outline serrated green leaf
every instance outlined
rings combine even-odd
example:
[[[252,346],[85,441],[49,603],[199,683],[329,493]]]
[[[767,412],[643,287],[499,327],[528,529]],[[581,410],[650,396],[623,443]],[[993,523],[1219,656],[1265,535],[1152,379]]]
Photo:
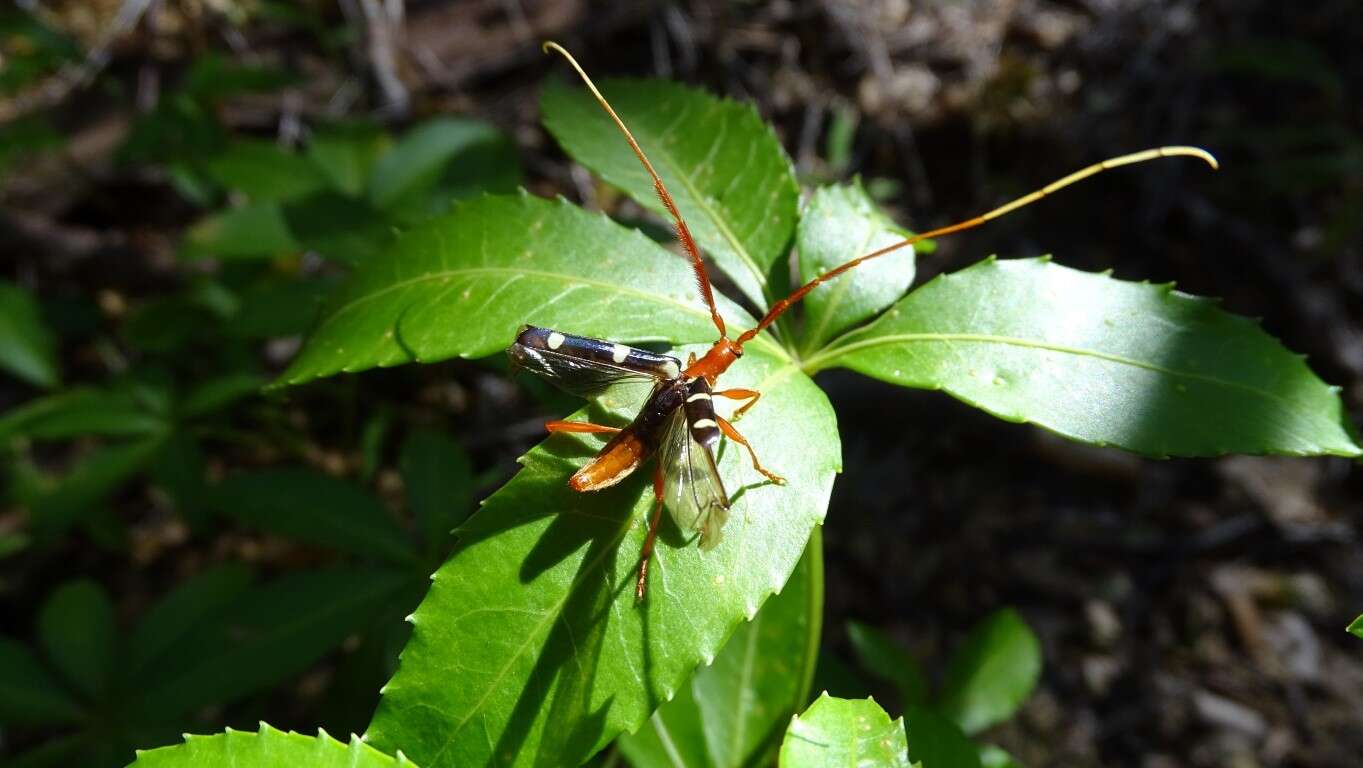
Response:
[[[1353,621],[1347,629],[1347,631],[1358,637],[1363,638],[1363,615],[1361,615]]]
[[[237,474],[228,478],[211,491],[211,504],[223,513],[251,526],[305,542],[366,556],[378,557],[401,563],[411,563],[415,555],[407,534],[392,516],[385,511],[377,498],[352,484],[316,471],[303,469],[280,469]]]
[[[244,194],[251,202],[285,201],[299,199],[328,187],[328,178],[312,160],[299,153],[287,151],[271,141],[248,140],[235,143],[218,155],[209,159],[205,165],[207,175],[223,188]]]
[[[990,726],[1008,719],[1032,692],[1040,676],[1042,661],[1039,640],[1014,609],[1003,609],[991,615],[974,628],[954,654],[943,683],[939,705],[942,712],[953,720],[968,734],[974,734]]]
[[[416,766],[400,755],[395,758],[381,752],[353,737],[348,744],[337,741],[320,729],[316,737],[277,730],[262,722],[255,733],[228,729],[225,733],[201,736],[186,735],[184,744],[140,751],[130,768],[282,768],[289,766],[312,768],[386,768],[390,766]]]
[[[719,465],[734,506],[721,544],[705,553],[664,516],[645,602],[636,606],[633,594],[637,560],[653,505],[649,468],[641,469],[619,486],[600,493],[574,493],[565,479],[603,444],[599,439],[558,435],[532,450],[523,460],[523,469],[459,530],[459,549],[436,574],[431,590],[414,615],[414,631],[367,734],[380,749],[398,746],[428,766],[481,765],[490,761],[521,765],[542,761],[577,764],[624,731],[635,731],[657,706],[677,692],[699,662],[711,660],[744,616],[754,616],[769,593],[785,582],[824,512],[840,456],[835,421],[824,394],[789,362],[757,344],[725,377],[723,384],[758,388],[765,397],[739,424],[768,467],[789,479],[787,487],[766,484],[732,443],[720,450]],[[639,405],[607,398],[588,414],[593,421],[630,419]]]
[[[38,387],[49,388],[56,385],[59,379],[55,339],[42,320],[37,302],[25,291],[7,281],[0,281],[0,368]]]
[[[377,126],[369,123],[357,121],[318,127],[307,145],[307,153],[315,165],[326,174],[335,188],[351,196],[360,196],[364,191],[371,173],[378,160],[388,149],[391,143],[390,137]]]
[[[104,390],[76,388],[34,400],[0,417],[0,443],[21,436],[37,440],[58,440],[87,435],[118,437],[139,437],[161,432],[168,427],[165,417],[152,411],[147,403],[128,389]]]
[[[48,659],[72,686],[93,699],[107,690],[113,673],[117,630],[114,619],[113,606],[104,590],[93,581],[79,580],[65,583],[52,594],[41,608],[37,622],[38,639]]]
[[[602,83],[602,92],[633,133],[668,188],[699,245],[751,301],[762,309],[785,290],[788,280],[785,257],[797,217],[798,189],[790,160],[770,128],[751,106],[715,97],[672,82],[619,80]],[[666,217],[651,180],[616,127],[586,91],[549,83],[541,100],[544,125],[573,158],[650,210]]]
[[[468,457],[460,444],[439,431],[418,428],[408,436],[402,447],[399,463],[408,501],[428,551],[443,553],[449,545],[451,533],[473,510],[474,478]]]
[[[251,570],[242,564],[228,564],[212,568],[183,581],[148,611],[131,635],[127,644],[126,674],[131,682],[137,680],[139,675],[154,673],[153,665],[161,655],[187,634],[191,633],[205,620],[226,609],[250,588],[253,578]]]
[[[227,703],[242,696],[276,685],[306,669],[352,634],[364,630],[378,618],[388,616],[396,605],[400,610],[411,585],[408,573],[385,569],[357,567],[334,567],[291,574],[249,589],[228,609],[209,617],[159,655],[156,675],[146,680],[136,715],[151,720],[171,718],[207,705]]]
[[[892,720],[872,698],[849,700],[830,697],[825,693],[802,714],[791,719],[780,752],[780,765],[784,768],[867,768],[871,766],[906,768],[910,766],[903,718]]]
[[[909,758],[922,768],[980,768],[979,750],[952,721],[932,709],[912,708],[905,713],[903,720],[907,734]]]
[[[851,620],[847,627],[847,633],[857,657],[863,668],[897,687],[904,708],[925,704],[928,699],[928,687],[918,663],[912,656],[884,632],[872,626]]]
[[[796,235],[801,279],[806,282],[852,259],[904,239],[908,234],[881,213],[862,187],[858,184],[820,188],[814,194],[802,213]],[[848,273],[814,289],[803,300],[805,318],[799,347],[807,354],[819,349],[836,334],[877,314],[902,297],[912,284],[915,274],[915,253],[911,245],[870,261]]]
[[[292,235],[281,204],[276,201],[262,201],[225,209],[204,217],[188,228],[179,249],[182,258],[250,259],[298,252],[303,248]]]
[[[697,294],[687,263],[631,229],[563,202],[522,195],[478,198],[459,205],[454,212],[405,234],[389,254],[361,265],[348,285],[341,290],[298,356],[276,383],[294,384],[343,371],[350,372],[414,361],[430,362],[455,357],[480,357],[503,351],[524,322],[624,342],[664,340],[678,343],[710,341],[716,333]],[[720,306],[735,327],[745,327],[753,322],[740,309],[721,299]],[[754,345],[776,346],[760,336]]]
[[[448,205],[449,195],[438,192],[457,163],[466,162],[483,152],[498,153],[497,147],[506,141],[493,126],[479,121],[461,118],[438,118],[421,124],[409,131],[378,161],[369,180],[369,198],[376,205],[384,209],[419,208],[423,215],[438,212]],[[507,191],[503,188],[488,191]]]
[[[81,715],[81,707],[63,687],[46,670],[28,647],[8,637],[0,636],[0,724],[33,726],[63,723],[77,720]]]
[[[673,700],[664,704],[636,734],[623,734],[616,743],[634,768],[686,768],[708,766],[723,768],[769,764],[790,719],[807,700],[809,684],[817,657],[822,611],[822,540],[816,528],[804,555],[781,592],[769,599],[751,622],[742,623],[710,666],[699,669]]]
[[[1074,270],[1040,259],[983,262],[958,273],[941,276],[910,294],[873,324],[845,335],[805,362],[807,372],[840,365],[889,382],[907,386],[940,389],[1007,420],[1033,423],[1078,441],[1113,445],[1150,456],[1203,456],[1238,453],[1361,455],[1336,390],[1323,384],[1299,357],[1289,352],[1251,320],[1226,313],[1211,301],[1176,292],[1167,287],[1119,281],[1107,276]]]

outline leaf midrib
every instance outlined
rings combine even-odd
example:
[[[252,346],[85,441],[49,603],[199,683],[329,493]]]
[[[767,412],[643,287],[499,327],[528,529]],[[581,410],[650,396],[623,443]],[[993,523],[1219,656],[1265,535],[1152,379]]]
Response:
[[[314,338],[342,317],[360,306],[389,293],[426,282],[462,276],[487,274],[492,275],[503,274],[520,275],[551,280],[573,280],[586,285],[604,289],[608,292],[634,295],[654,303],[672,306],[687,314],[699,317],[708,317],[708,312],[699,308],[670,297],[621,284],[584,277],[575,273],[564,273],[522,268],[498,267],[469,267],[425,273],[417,277],[397,282],[348,302],[331,314],[312,334]],[[762,334],[752,340],[784,361],[791,361],[785,349]]]
[[[828,347],[803,361],[803,372],[811,376],[835,363],[837,358],[857,350],[895,343],[954,341],[1005,345],[1050,351],[1082,357],[1090,357],[1168,375],[1238,390],[1281,404],[1286,409],[1305,416],[1307,421],[1320,421],[1312,411],[1302,409],[1297,403],[1268,390],[1206,374],[1179,370],[1106,352],[1016,337],[987,334],[953,333],[906,333],[881,336],[834,347]],[[1320,441],[1303,439],[1304,443],[1315,444]],[[1331,421],[1330,426],[1337,428]]]

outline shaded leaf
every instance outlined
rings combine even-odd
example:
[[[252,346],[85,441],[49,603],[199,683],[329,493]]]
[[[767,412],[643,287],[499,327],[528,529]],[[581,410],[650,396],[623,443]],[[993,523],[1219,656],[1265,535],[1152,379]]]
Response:
[[[1016,611],[1002,608],[974,628],[954,654],[948,668],[941,692],[939,706],[943,713],[954,720],[967,734],[973,734],[1010,717],[1032,692],[1040,676],[1042,661],[1039,640]]]
[[[911,655],[883,631],[861,622],[848,621],[847,634],[863,668],[896,686],[901,698],[901,703],[904,708],[926,704],[929,694],[928,687],[918,663]]]
[[[711,665],[699,669],[673,700],[662,705],[637,733],[622,735],[616,743],[634,768],[731,767],[769,764],[791,717],[805,704],[817,655],[822,612],[822,540],[817,530],[783,590],[768,600],[752,621],[741,624]]]
[[[152,411],[148,404],[129,389],[103,390],[76,388],[35,400],[8,412],[0,420],[0,443],[21,436],[37,440],[58,440],[87,435],[118,437],[133,437],[151,435],[166,429],[168,425],[165,417]]]
[[[180,246],[180,256],[189,259],[201,258],[238,259],[266,257],[301,251],[302,247],[292,235],[281,204],[273,201],[251,203],[226,209],[204,217],[187,229]]]
[[[55,338],[43,322],[37,302],[24,290],[6,281],[0,281],[0,368],[36,386],[47,388],[55,386],[59,378]]]
[[[923,768],[980,768],[980,757],[978,749],[953,722],[936,711],[923,708],[912,708],[905,713],[903,720],[907,733],[909,758]]]
[[[913,387],[938,388],[1006,420],[1033,423],[1075,440],[1113,445],[1150,456],[1202,456],[1236,453],[1361,455],[1335,388],[1324,385],[1299,357],[1289,352],[1251,320],[1226,313],[1212,301],[1179,293],[1168,287],[1119,281],[1105,275],[1081,272],[1039,259],[1008,261],[989,260],[923,285],[869,326],[846,335],[806,361],[806,371],[841,365],[889,382]]]
[[[205,165],[209,177],[222,187],[241,193],[253,202],[285,201],[298,199],[328,187],[328,178],[312,160],[301,154],[284,150],[274,142],[259,140],[244,140],[231,145],[218,155],[209,159]]]
[[[409,505],[415,517],[425,545],[429,552],[443,552],[448,545],[451,533],[473,510],[474,479],[469,459],[460,444],[439,431],[427,429],[416,429],[408,436],[402,447],[399,463]]]
[[[222,332],[230,337],[254,339],[301,335],[312,327],[327,296],[338,287],[340,281],[327,277],[266,281],[243,290],[239,297],[238,309],[222,326]]]
[[[394,235],[392,226],[381,213],[365,202],[332,192],[322,192],[283,205],[283,218],[291,238],[303,248],[329,258],[351,264],[356,264],[382,254],[390,244]]]
[[[414,555],[408,535],[374,496],[353,484],[315,471],[303,469],[279,469],[236,474],[228,478],[211,491],[212,504],[223,513],[251,526],[305,542],[365,556],[379,557],[402,563],[411,562]]]
[[[1009,753],[1000,747],[991,744],[979,746],[978,752],[981,768],[1022,768],[1021,764]]]
[[[34,530],[50,537],[58,535],[90,513],[126,480],[152,462],[164,445],[168,436],[160,435],[126,443],[101,447],[84,456],[62,477],[52,486],[39,489],[35,496],[27,500],[33,514],[31,522]]]
[[[510,191],[519,182],[519,170],[513,150],[507,157],[508,142],[493,126],[479,121],[461,118],[438,118],[421,124],[409,131],[377,162],[369,181],[369,198],[376,206],[402,213],[411,220],[446,211],[450,200],[480,191]],[[478,173],[464,175],[458,167],[471,163],[481,166]],[[488,187],[479,183],[479,177],[491,183]],[[490,160],[491,167],[483,165]]]
[[[395,759],[352,737],[348,745],[332,738],[323,730],[315,737],[277,730],[262,722],[255,733],[229,729],[224,733],[208,736],[186,735],[183,744],[139,751],[131,768],[281,768],[285,766],[305,766],[309,768],[383,768],[389,766],[414,766],[399,754]]]
[[[192,419],[202,417],[223,409],[242,399],[257,394],[266,382],[257,374],[245,372],[237,372],[222,375],[202,381],[187,393],[181,401],[178,408],[181,418]]]
[[[814,193],[801,215],[796,236],[801,280],[806,282],[852,259],[905,239],[908,234],[881,213],[860,184],[824,187]],[[810,292],[803,301],[805,318],[800,347],[808,353],[819,349],[836,334],[879,313],[901,298],[912,284],[915,273],[915,250],[910,246],[870,261]]]
[[[762,403],[742,419],[742,429],[770,467],[790,480],[785,487],[766,484],[732,443],[720,450],[720,471],[734,501],[731,516],[719,546],[704,553],[664,515],[645,603],[636,606],[633,593],[638,557],[652,508],[651,467],[640,470],[616,488],[589,494],[571,492],[564,480],[603,442],[593,437],[556,435],[524,456],[522,470],[460,528],[458,549],[435,576],[430,592],[413,616],[414,632],[366,735],[379,748],[400,747],[429,766],[480,765],[494,759],[519,765],[545,761],[578,764],[624,731],[635,731],[659,704],[673,696],[701,662],[711,660],[744,616],[753,616],[769,594],[785,582],[824,512],[840,453],[833,416],[823,393],[788,361],[752,345],[724,382],[763,390]],[[611,396],[601,402],[612,414],[592,410],[587,416],[598,423],[632,417],[638,403],[616,403]]]
[[[140,674],[153,674],[153,665],[163,653],[196,629],[206,620],[226,609],[250,587],[253,577],[249,568],[239,564],[228,564],[212,568],[183,581],[149,610],[132,633],[127,644],[126,676],[134,682]]]
[[[785,254],[797,219],[798,189],[791,162],[770,128],[750,105],[726,100],[668,81],[606,81],[600,90],[628,126],[668,187],[698,244],[752,302],[763,309],[777,295],[784,294],[787,281]],[[550,82],[540,100],[544,125],[573,158],[656,214],[667,216],[648,176],[613,123],[586,91]]]
[[[26,645],[10,638],[0,635],[0,724],[33,726],[63,723],[77,720],[81,715],[81,707],[47,671]]]
[[[903,718],[891,720],[882,708],[871,698],[853,700],[833,698],[825,693],[802,714],[792,718],[780,750],[780,765],[784,768],[862,768],[866,766],[883,766],[906,768],[910,766]]]
[[[480,357],[503,351],[523,323],[625,342],[661,340],[692,342],[711,340],[716,333],[699,299],[687,264],[638,233],[565,203],[522,195],[503,197],[483,197],[460,204],[454,212],[403,235],[389,254],[362,264],[331,305],[297,357],[277,382],[294,384],[343,371],[350,372],[414,361],[430,362],[455,357]],[[736,327],[752,322],[730,303],[721,303]],[[753,343],[775,347],[766,336]]]
[[[364,191],[371,172],[378,160],[389,148],[391,140],[379,127],[366,122],[356,121],[317,127],[307,147],[307,153],[314,163],[329,179],[332,186],[338,190],[352,196],[360,196]]]
[[[227,610],[211,616],[161,654],[156,675],[148,680],[138,704],[140,717],[169,718],[211,704],[223,704],[247,694],[274,686],[306,669],[349,636],[368,627],[378,617],[386,616],[411,584],[407,573],[375,568],[335,567],[291,574],[250,589]]]
[[[52,594],[41,608],[37,622],[38,639],[48,659],[69,683],[89,697],[96,698],[107,690],[114,670],[115,647],[117,631],[112,604],[104,590],[93,581],[79,580],[65,583]]]

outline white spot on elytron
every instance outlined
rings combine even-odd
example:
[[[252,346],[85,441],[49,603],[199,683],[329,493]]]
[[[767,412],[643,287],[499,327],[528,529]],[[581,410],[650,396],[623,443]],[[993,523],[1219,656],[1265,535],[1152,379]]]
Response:
[[[711,419],[698,419],[692,426],[696,429],[713,428],[717,426],[717,423]]]
[[[629,354],[629,348],[620,344],[616,344],[613,346],[612,359],[617,363],[624,363]]]
[[[551,332],[547,339],[547,346],[552,350],[556,350],[564,343],[565,338],[561,333],[555,332]]]
[[[668,361],[665,366],[664,371],[669,378],[674,378],[680,375],[680,370],[677,364],[672,361]]]
[[[702,392],[698,392],[687,398],[687,402],[694,402],[700,400],[711,400],[712,398],[709,393]]]

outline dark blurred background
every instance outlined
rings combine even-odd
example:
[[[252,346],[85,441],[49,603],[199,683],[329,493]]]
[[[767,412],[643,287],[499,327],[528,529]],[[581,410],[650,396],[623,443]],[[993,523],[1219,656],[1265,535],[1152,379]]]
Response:
[[[171,392],[228,363],[267,378],[286,362],[313,305],[290,293],[304,317],[261,331],[198,333],[202,315],[222,320],[215,284],[241,299],[262,278],[235,263],[188,259],[206,216],[233,199],[232,185],[199,163],[238,136],[302,146],[324,125],[397,133],[436,115],[486,120],[514,147],[510,182],[634,219],[640,211],[569,163],[538,123],[538,91],[564,68],[538,50],[542,38],[562,41],[592,74],[669,77],[753,104],[775,127],[806,185],[860,177],[900,224],[921,230],[970,216],[1098,159],[1158,144],[1200,144],[1220,157],[1222,171],[1174,160],[1113,172],[974,232],[945,240],[920,263],[920,280],[985,258],[1053,254],[1059,262],[1223,298],[1227,310],[1255,317],[1342,393],[1356,425],[1363,420],[1363,9],[1355,0],[1286,3],[1246,0],[931,0],[739,2],[419,1],[111,0],[26,2],[6,10],[0,88],[0,276],[32,294],[57,335],[63,385],[102,383],[150,367]],[[1019,716],[990,735],[1027,766],[1356,766],[1363,751],[1363,645],[1342,630],[1363,608],[1363,468],[1346,460],[1268,458],[1156,461],[1070,444],[1032,428],[999,422],[937,393],[907,391],[836,372],[820,376],[838,412],[846,462],[828,513],[825,655],[845,659],[847,619],[883,626],[933,666],[973,622],[1001,605],[1015,605],[1043,639],[1043,683]],[[397,497],[404,436],[419,426],[450,434],[471,463],[472,488],[484,495],[511,474],[514,458],[537,440],[545,406],[481,364],[458,362],[367,373],[228,408],[194,430],[201,477],[300,463]],[[27,640],[49,593],[73,576],[99,582],[125,624],[179,581],[213,564],[242,559],[269,577],[322,557],[308,547],[182,514],[187,499],[166,459],[100,487],[95,512],[58,538],[29,531],[31,488],[67,475],[102,440],[11,445],[6,507],[0,513],[0,633]],[[255,722],[340,733],[362,728],[390,645],[350,639],[266,689],[194,712],[196,728]],[[60,737],[59,727],[6,732],[0,754],[17,754]],[[304,254],[266,268],[327,281],[340,272]],[[0,410],[30,402],[43,388],[1,378]],[[362,645],[380,672],[345,672]],[[827,685],[849,684],[825,667]]]

